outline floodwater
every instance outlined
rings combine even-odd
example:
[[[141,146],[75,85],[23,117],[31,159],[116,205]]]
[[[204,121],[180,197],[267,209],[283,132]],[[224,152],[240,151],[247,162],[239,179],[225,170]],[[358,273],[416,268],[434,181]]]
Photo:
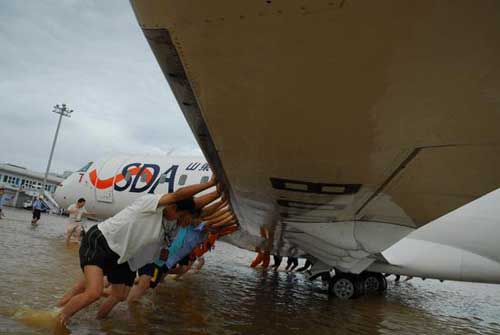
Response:
[[[264,272],[248,268],[253,254],[219,242],[215,250],[206,257],[207,263],[199,273],[190,274],[179,280],[167,279],[166,284],[143,298],[141,304],[129,310],[126,304],[119,305],[107,319],[99,321],[94,318],[97,308],[94,306],[74,316],[69,326],[70,334],[333,334],[500,334],[500,286],[471,284],[414,279],[410,282],[397,284],[391,281],[386,294],[366,296],[356,300],[344,301],[328,297],[321,281],[309,282],[302,274],[270,271]],[[0,334],[51,334],[49,318],[57,300],[80,275],[77,246],[66,250],[64,243],[64,218],[44,215],[38,227],[30,226],[30,211],[3,208],[7,217],[0,221]]]

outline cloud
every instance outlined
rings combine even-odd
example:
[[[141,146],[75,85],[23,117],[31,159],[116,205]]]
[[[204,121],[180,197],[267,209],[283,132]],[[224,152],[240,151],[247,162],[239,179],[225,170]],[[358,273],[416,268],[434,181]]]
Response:
[[[74,110],[72,118],[64,118],[51,171],[60,171],[78,168],[88,161],[116,152],[162,154],[173,150],[175,154],[200,154],[198,147],[161,71],[137,23],[129,3],[125,1],[0,1],[0,85],[0,161],[19,164],[44,172],[58,116],[50,111],[55,104],[65,103]]]

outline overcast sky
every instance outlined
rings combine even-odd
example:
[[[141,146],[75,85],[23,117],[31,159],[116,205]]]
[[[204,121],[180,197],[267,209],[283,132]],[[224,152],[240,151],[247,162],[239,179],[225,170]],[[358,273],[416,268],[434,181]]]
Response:
[[[64,0],[0,0],[0,162],[8,162],[21,165],[40,171],[45,170],[58,116],[51,112],[55,104],[65,103],[74,110],[72,117],[63,119],[51,171],[59,172],[77,169],[89,161],[112,153],[165,153],[172,150],[179,154],[201,154],[167,83],[138,25],[128,0],[87,1]]]

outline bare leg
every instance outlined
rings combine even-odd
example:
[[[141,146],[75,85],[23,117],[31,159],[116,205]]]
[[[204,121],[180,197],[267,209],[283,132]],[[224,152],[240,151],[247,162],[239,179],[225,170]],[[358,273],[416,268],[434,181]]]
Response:
[[[182,273],[184,270],[184,266],[180,265],[178,265],[178,266],[174,268],[169,270],[168,273],[170,275],[174,275],[174,274],[176,275]]]
[[[111,293],[112,288],[110,287],[106,287],[103,289],[102,296],[103,297],[108,297],[112,294]]]
[[[110,288],[111,288],[110,296],[108,297],[100,307],[97,314],[97,319],[101,319],[105,317],[110,313],[114,306],[123,301],[125,301],[130,290],[130,288],[124,284],[111,284]]]
[[[200,269],[204,266],[205,262],[204,257],[199,257],[197,263],[196,267],[195,265],[195,270],[197,271],[202,270]]]
[[[76,240],[77,242],[81,242],[81,236],[82,228],[80,222],[75,229],[74,232],[74,233],[76,236]]]
[[[85,278],[78,282],[68,291],[67,291],[57,304],[58,307],[62,307],[74,296],[83,292],[84,292],[85,288]]]
[[[62,326],[68,321],[71,316],[99,299],[103,290],[103,273],[102,269],[94,265],[88,265],[84,267],[85,283],[85,288],[84,292],[73,296],[64,306],[59,317],[59,322]]]
[[[127,301],[129,304],[137,302],[145,293],[150,287],[150,282],[152,278],[151,276],[147,275],[141,275],[138,280],[136,285],[132,287],[128,296]]]
[[[189,262],[189,264],[187,265],[182,266],[181,269],[180,273],[177,274],[175,278],[175,280],[177,280],[179,279],[190,270],[193,264],[193,262]]]
[[[111,289],[110,285],[111,285],[107,279],[107,276],[105,276],[104,279],[104,287],[102,295],[102,297],[108,297],[111,293]]]
[[[71,229],[68,229],[67,232],[66,243],[66,247],[69,247],[71,239],[71,238],[73,235],[77,227],[76,226]]]

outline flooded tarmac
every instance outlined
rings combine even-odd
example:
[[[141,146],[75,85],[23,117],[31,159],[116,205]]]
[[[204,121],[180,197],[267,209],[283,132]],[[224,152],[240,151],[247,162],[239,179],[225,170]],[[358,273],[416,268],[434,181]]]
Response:
[[[257,271],[247,267],[254,255],[223,243],[218,243],[215,251],[207,255],[205,267],[198,273],[190,274],[177,281],[168,278],[166,284],[143,298],[141,304],[129,310],[125,304],[118,306],[108,319],[100,321],[94,319],[98,304],[75,316],[69,326],[70,334],[332,334],[500,334],[500,286],[456,283],[441,283],[437,281],[414,279],[408,283],[389,282],[388,292],[382,295],[366,296],[356,300],[344,301],[327,297],[325,288],[320,281],[310,283],[302,274],[270,271]],[[50,334],[49,322],[56,301],[81,274],[78,263],[78,247],[66,249],[64,242],[64,218],[44,215],[38,228],[30,226],[30,211],[4,208],[7,218],[0,220],[0,334]]]

